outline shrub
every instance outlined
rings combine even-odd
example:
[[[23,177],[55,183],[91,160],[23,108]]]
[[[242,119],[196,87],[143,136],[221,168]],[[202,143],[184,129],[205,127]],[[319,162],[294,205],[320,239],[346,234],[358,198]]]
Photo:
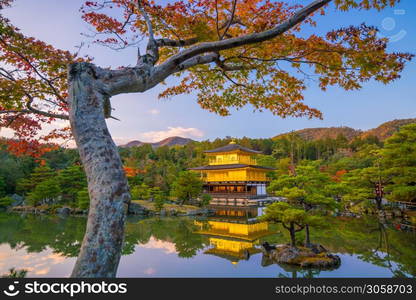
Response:
[[[145,184],[143,183],[144,184],[134,186],[132,187],[131,192],[132,199],[137,200],[148,200],[151,196],[151,188]]]
[[[201,199],[201,204],[200,202],[201,207],[204,207],[209,205],[211,200],[212,200],[212,196],[208,194],[202,194]]]
[[[192,199],[197,197],[201,194],[203,183],[197,174],[193,172],[188,171],[184,171],[179,173],[178,177],[172,185],[171,194],[179,200],[179,204],[182,205],[188,202]]]
[[[83,189],[77,193],[77,205],[79,209],[85,210],[89,208],[90,201],[89,194],[87,189]]]
[[[56,179],[52,178],[50,178],[38,184],[32,192],[28,195],[27,199],[29,204],[33,206],[36,206],[42,203],[49,202],[51,202],[61,195],[61,191]]]
[[[153,194],[154,204],[155,210],[159,212],[163,209],[165,202],[165,197],[161,191]]]
[[[5,180],[1,175],[0,178],[0,197],[2,197],[6,195],[6,185]]]
[[[13,198],[6,196],[7,197],[0,198],[0,208],[5,208],[10,207],[13,202]]]
[[[0,277],[5,278],[25,278],[27,274],[28,271],[24,269],[18,270],[14,269],[16,268],[11,268],[10,270],[9,268],[9,273],[5,274],[4,274]]]

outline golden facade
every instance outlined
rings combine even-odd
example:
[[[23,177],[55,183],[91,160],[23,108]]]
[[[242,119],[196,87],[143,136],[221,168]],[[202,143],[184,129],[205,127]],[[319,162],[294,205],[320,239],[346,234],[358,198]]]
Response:
[[[216,149],[205,151],[205,153],[208,157],[209,165],[190,169],[201,174],[201,177],[205,183],[204,188],[204,192],[212,195],[213,199],[210,204],[217,205],[247,206],[252,204],[248,199],[253,197],[266,196],[266,185],[270,180],[266,174],[274,169],[257,165],[256,156],[261,152],[246,148],[231,142],[230,144]]]
[[[207,221],[194,221],[198,228],[197,233],[209,236],[209,242],[211,247],[204,252],[205,254],[212,255],[226,259],[235,264],[240,260],[248,260],[250,256],[260,252],[259,238],[275,233],[269,230],[267,222],[257,222],[254,218],[258,214],[251,208],[228,209],[224,208],[216,210],[216,217],[211,218]]]

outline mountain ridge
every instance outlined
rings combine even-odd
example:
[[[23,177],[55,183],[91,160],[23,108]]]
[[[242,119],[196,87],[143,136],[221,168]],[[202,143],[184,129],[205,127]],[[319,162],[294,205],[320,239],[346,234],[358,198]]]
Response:
[[[191,139],[178,136],[172,136],[174,137],[169,137],[157,142],[150,143],[144,142],[137,140],[131,141],[124,145],[120,145],[119,147],[126,148],[135,147],[139,147],[143,145],[149,144],[150,145],[154,148],[156,148],[164,146],[182,146],[194,141],[194,140]]]
[[[416,118],[410,118],[408,119],[397,119],[385,122],[374,128],[367,130],[355,129],[347,126],[333,127],[326,127],[306,128],[294,131],[293,132],[299,135],[306,140],[317,140],[327,138],[331,138],[335,139],[338,135],[342,134],[350,141],[356,138],[366,138],[372,136],[376,136],[381,141],[383,141],[389,137],[401,127],[401,126],[412,123],[416,123]],[[136,140],[131,141],[118,147],[124,148],[137,147],[147,144],[151,145],[154,149],[163,146],[182,146],[195,141],[191,139],[178,136],[172,136],[157,142],[149,143]],[[277,139],[288,135],[290,132],[279,134],[270,139]]]
[[[292,131],[297,134],[303,138],[307,140],[317,140],[327,138],[335,138],[341,134],[345,136],[349,141],[353,140],[355,138],[366,138],[371,136],[375,136],[381,141],[383,141],[389,137],[395,132],[402,126],[412,123],[416,123],[416,118],[411,118],[407,119],[397,119],[385,122],[379,125],[378,127],[363,131],[363,130],[351,128],[346,126],[334,127],[328,127],[308,128]],[[291,133],[287,132],[272,137],[272,139],[277,139],[285,136]]]

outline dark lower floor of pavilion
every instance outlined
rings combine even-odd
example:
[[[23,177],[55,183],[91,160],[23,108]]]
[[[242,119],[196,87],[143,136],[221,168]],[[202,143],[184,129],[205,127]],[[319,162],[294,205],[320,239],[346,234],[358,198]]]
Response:
[[[266,195],[266,182],[227,182],[225,183],[211,183],[205,184],[203,188],[203,192],[212,195],[213,197],[218,196],[230,197],[249,196],[255,196]]]

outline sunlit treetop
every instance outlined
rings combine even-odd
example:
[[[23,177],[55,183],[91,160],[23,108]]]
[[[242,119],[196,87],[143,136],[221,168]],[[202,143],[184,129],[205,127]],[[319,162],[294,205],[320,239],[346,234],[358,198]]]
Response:
[[[149,65],[155,67],[149,71],[162,81],[172,74],[178,77],[174,85],[167,86],[159,97],[172,97],[179,94],[194,93],[201,107],[221,115],[228,115],[230,108],[240,108],[249,104],[257,110],[268,110],[280,117],[293,116],[297,117],[322,118],[321,111],[305,104],[303,93],[309,80],[312,76],[323,91],[329,86],[337,86],[346,90],[360,89],[363,83],[372,79],[386,84],[398,78],[405,65],[414,55],[407,53],[389,53],[387,49],[388,39],[379,37],[376,27],[364,24],[342,28],[336,28],[325,34],[305,34],[304,27],[319,27],[316,15],[325,15],[333,10],[366,9],[380,10],[396,4],[398,0],[321,0],[311,1],[215,0],[164,1],[162,5],[158,1],[134,0],[85,1],[81,9],[82,17],[92,28],[87,35],[89,41],[117,50],[129,47],[146,48],[145,53],[139,53],[137,65]],[[22,137],[28,134],[32,139],[43,124],[58,118],[66,118],[66,70],[69,63],[81,60],[77,55],[57,49],[34,38],[26,37],[6,19],[1,16],[0,57],[1,61],[0,76],[0,114],[2,124],[13,128]],[[11,0],[0,0],[0,6],[7,6]]]

